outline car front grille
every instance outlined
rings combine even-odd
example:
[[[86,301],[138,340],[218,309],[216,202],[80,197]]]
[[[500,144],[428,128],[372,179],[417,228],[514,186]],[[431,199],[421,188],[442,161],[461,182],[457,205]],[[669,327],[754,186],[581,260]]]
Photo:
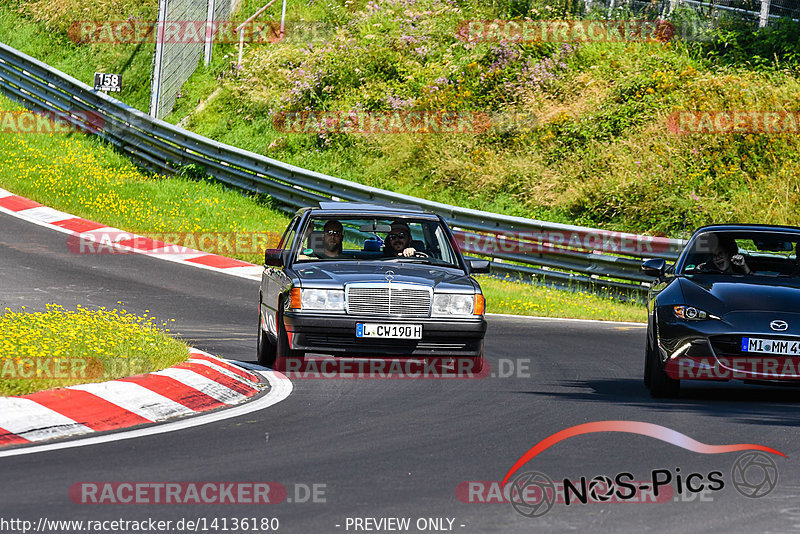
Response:
[[[395,283],[377,284],[372,283],[368,284],[349,284],[346,289],[347,299],[347,310],[349,314],[370,315],[381,315],[385,316],[398,315],[416,317],[426,317],[430,315],[432,294],[431,288],[409,284]]]
[[[741,340],[742,336],[724,335],[716,335],[709,338],[715,355],[718,357],[724,357],[728,358],[741,356],[746,353],[741,353]]]

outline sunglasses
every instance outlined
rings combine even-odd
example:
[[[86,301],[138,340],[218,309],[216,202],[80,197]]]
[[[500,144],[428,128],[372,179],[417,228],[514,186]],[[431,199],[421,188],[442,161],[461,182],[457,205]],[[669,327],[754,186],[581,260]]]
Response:
[[[387,235],[387,239],[393,240],[394,239],[404,239],[407,237],[407,233],[403,232],[400,232],[396,233],[392,233]]]
[[[342,236],[342,232],[333,230],[329,230],[324,232],[329,236]]]

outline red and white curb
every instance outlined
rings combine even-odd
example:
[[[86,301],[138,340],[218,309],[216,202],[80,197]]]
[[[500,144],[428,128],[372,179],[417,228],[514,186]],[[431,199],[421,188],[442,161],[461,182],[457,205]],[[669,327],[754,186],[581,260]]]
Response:
[[[88,383],[16,397],[0,397],[0,446],[28,444],[55,438],[88,434],[99,431],[114,430],[192,415],[238,404],[262,391],[267,387],[255,373],[196,349],[190,349],[190,358],[185,362],[164,370],[100,383]]]
[[[16,195],[4,189],[0,189],[0,211],[34,223],[75,237],[81,245],[95,243],[99,246],[112,248],[121,252],[128,252],[144,254],[160,259],[176,262],[250,279],[260,280],[263,267],[239,260],[155,240],[56,210],[24,197]]]

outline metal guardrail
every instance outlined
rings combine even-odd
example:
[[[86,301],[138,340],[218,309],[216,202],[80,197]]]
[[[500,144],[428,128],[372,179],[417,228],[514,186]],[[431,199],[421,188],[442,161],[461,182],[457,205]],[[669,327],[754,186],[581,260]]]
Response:
[[[280,203],[293,208],[314,205],[321,201],[336,200],[414,204],[442,215],[453,228],[465,254],[492,258],[495,272],[522,277],[532,277],[559,286],[606,288],[640,295],[650,280],[640,271],[641,258],[653,257],[676,258],[684,243],[680,240],[607,231],[504,215],[454,206],[379,189],[308,170],[212,140],[154,118],[102,93],[96,92],[88,85],[0,42],[0,88],[6,95],[33,110],[61,113],[65,119],[103,138],[142,166],[156,172],[170,174],[180,173],[181,166],[196,165],[207,174],[230,186],[257,193],[266,193]]]

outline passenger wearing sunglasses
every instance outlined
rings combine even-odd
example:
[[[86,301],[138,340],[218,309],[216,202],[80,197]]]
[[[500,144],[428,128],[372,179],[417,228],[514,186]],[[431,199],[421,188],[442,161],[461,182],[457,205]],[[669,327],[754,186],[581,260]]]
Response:
[[[323,249],[321,250],[320,257],[336,258],[340,256],[342,252],[343,232],[343,226],[338,220],[330,220],[323,226]]]
[[[419,251],[410,245],[412,240],[410,228],[406,223],[400,222],[393,222],[389,233],[386,237],[384,255],[389,256],[395,256],[412,257],[416,255],[426,255],[423,251]]]

